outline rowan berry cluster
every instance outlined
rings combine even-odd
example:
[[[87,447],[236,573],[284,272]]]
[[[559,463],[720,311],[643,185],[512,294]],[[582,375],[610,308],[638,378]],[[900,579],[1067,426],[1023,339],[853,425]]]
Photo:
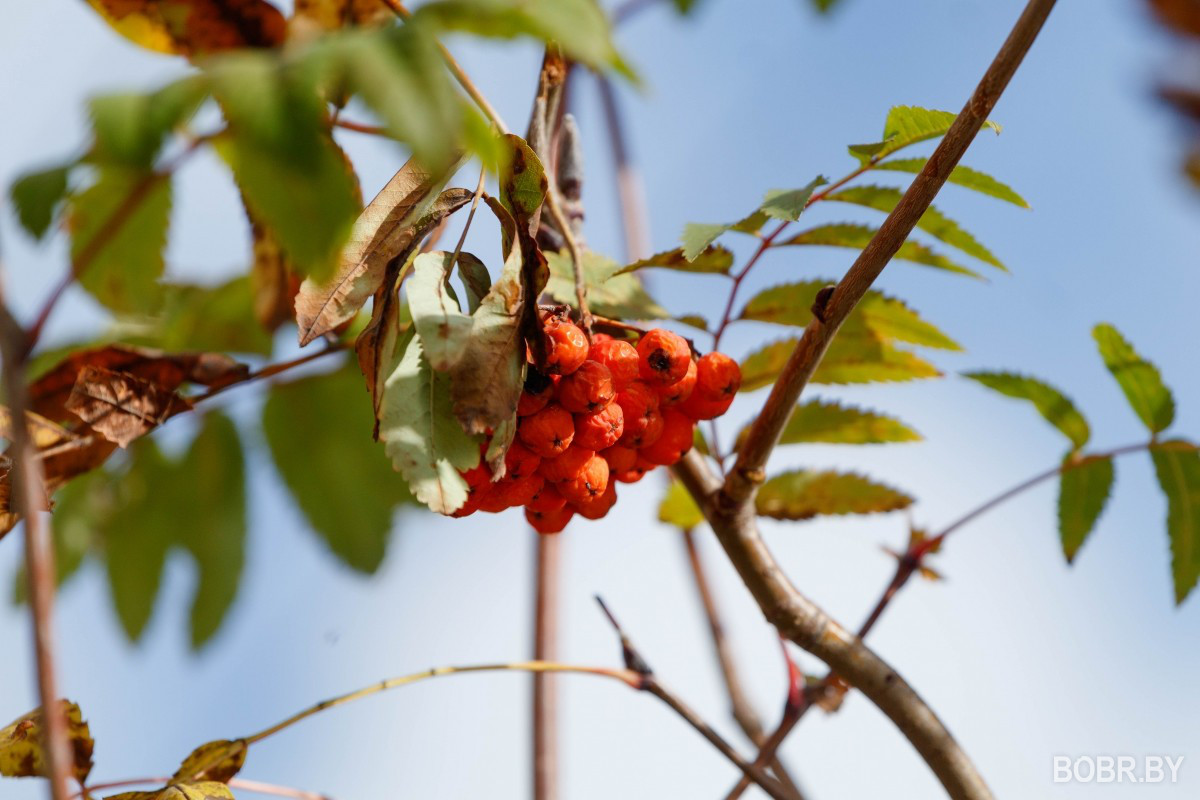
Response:
[[[616,502],[616,483],[635,483],[655,467],[675,464],[692,446],[696,421],[716,418],[727,411],[741,384],[741,372],[735,360],[715,351],[695,360],[686,339],[661,328],[644,333],[636,344],[599,333],[589,342],[581,329],[567,319],[550,314],[544,321],[546,356],[541,370],[531,364],[518,406],[518,433],[505,458],[505,475],[495,482],[485,462],[463,473],[471,493],[457,517],[480,511],[495,512],[522,505],[529,523],[542,534],[559,533],[576,514],[588,519],[603,518]]]

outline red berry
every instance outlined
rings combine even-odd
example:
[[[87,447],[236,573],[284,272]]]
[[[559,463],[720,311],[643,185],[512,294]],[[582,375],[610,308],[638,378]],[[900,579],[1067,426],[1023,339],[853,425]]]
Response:
[[[617,394],[615,401],[622,409],[624,420],[624,430],[619,443],[629,447],[637,448],[651,443],[657,439],[661,432],[662,419],[659,409],[659,399],[657,393],[647,384],[641,381],[634,381],[626,390]]]
[[[595,332],[592,336],[592,340],[593,344],[600,342],[612,341],[613,337],[608,334],[599,332]]]
[[[607,488],[609,477],[608,463],[601,457],[593,455],[580,468],[574,475],[558,483],[556,487],[560,494],[570,502],[579,503],[602,494]]]
[[[565,505],[566,501],[550,482],[544,482],[541,489],[526,503],[526,509],[537,512],[546,512],[559,510]]]
[[[541,457],[531,451],[519,442],[514,441],[510,446],[505,456],[505,471],[504,480],[515,480],[532,475],[536,472],[541,461]]]
[[[633,467],[617,475],[617,480],[624,483],[635,483],[641,479],[647,473],[653,470],[657,466],[642,458],[638,457]]]
[[[524,505],[535,497],[545,484],[545,479],[539,474],[532,474],[513,481],[504,480],[498,483],[493,493],[501,499],[506,508]]]
[[[594,337],[592,346],[589,352],[589,358],[605,365],[610,370],[614,390],[618,392],[623,391],[639,375],[639,356],[637,350],[629,342],[611,339],[600,341]]]
[[[575,513],[575,509],[565,504],[562,508],[552,511],[540,512],[527,509],[525,513],[526,518],[532,527],[538,532],[544,534],[557,534],[563,530]]]
[[[742,378],[740,368],[736,361],[723,353],[711,352],[700,358],[697,364],[697,374],[695,392],[705,400],[723,400],[736,394],[741,385]]]
[[[667,385],[672,384],[684,378],[691,360],[691,352],[687,341],[675,333],[661,329],[654,329],[643,336],[636,347],[639,357],[639,373],[643,380],[655,385]]]
[[[579,474],[587,462],[595,455],[595,451],[585,448],[573,443],[569,448],[556,458],[544,460],[540,468],[540,473],[547,480],[553,483],[564,481]]]
[[[479,510],[479,496],[475,493],[471,493],[462,507],[448,515],[457,518],[468,516]]]
[[[570,413],[554,402],[530,416],[521,418],[518,433],[521,442],[532,451],[543,458],[553,458],[565,451],[572,441],[574,434],[574,420]]]
[[[580,515],[589,520],[596,520],[604,517],[615,504],[617,499],[614,482],[610,482],[603,493],[581,502],[576,503],[575,507]]]
[[[572,323],[563,321],[552,321],[545,326],[546,344],[546,371],[552,374],[568,375],[580,367],[586,359],[589,348],[589,344],[582,330]]]
[[[685,401],[678,406],[678,410],[694,420],[705,420],[714,419],[726,413],[734,399],[734,394],[719,400],[710,400],[702,398],[697,390]]]
[[[693,393],[697,378],[697,369],[696,362],[689,360],[687,373],[682,379],[673,384],[656,387],[660,400],[660,407],[672,406],[684,401]]]
[[[638,455],[635,449],[617,444],[598,453],[609,463],[610,474],[615,474],[625,472],[633,468],[637,461]]]
[[[611,374],[607,367],[597,361],[587,360],[573,373],[564,377],[559,383],[557,389],[557,397],[560,404],[569,411],[579,414],[594,412],[604,408],[613,400],[614,392]]]
[[[576,433],[574,443],[585,448],[598,451],[612,446],[621,438],[624,428],[624,417],[622,408],[614,402],[594,413],[577,416],[575,422]]]
[[[639,449],[640,456],[648,462],[659,465],[668,465],[676,463],[693,445],[694,420],[674,409],[667,409],[663,416],[663,431],[660,437],[652,444]]]
[[[554,389],[554,383],[551,378],[530,365],[527,370],[524,388],[518,403],[517,412],[519,416],[529,416],[544,408],[553,397]]]

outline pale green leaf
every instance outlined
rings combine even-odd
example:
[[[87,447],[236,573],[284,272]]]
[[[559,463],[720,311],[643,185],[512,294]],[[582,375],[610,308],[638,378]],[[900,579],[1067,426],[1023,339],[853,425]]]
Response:
[[[831,246],[864,249],[877,232],[877,228],[867,225],[847,223],[820,226],[804,231],[782,242],[778,242],[775,246],[792,245]],[[977,272],[957,263],[920,242],[910,239],[903,243],[894,258],[977,278],[981,277]]]
[[[707,250],[718,237],[729,230],[729,226],[722,224],[688,223],[685,227],[681,238],[682,246],[681,250],[685,260],[691,261]]]
[[[952,170],[948,178],[949,183],[961,186],[995,198],[1003,200],[1026,209],[1030,207],[1026,200],[1008,185],[981,171],[959,165]],[[874,169],[916,174],[920,173],[929,159],[923,157],[903,159],[893,159],[876,164]]]
[[[865,163],[874,160],[878,161],[890,154],[915,143],[942,136],[949,130],[957,115],[951,112],[927,109],[914,106],[897,106],[890,109],[885,124],[882,139],[877,143],[849,146],[850,153]],[[995,122],[987,121],[982,127],[991,127],[998,135],[1000,128]]]
[[[1157,434],[1166,429],[1174,421],[1175,407],[1173,396],[1162,380],[1161,374],[1156,366],[1139,355],[1132,346],[1112,325],[1104,323],[1094,327],[1093,334],[1101,356],[1106,366],[1117,381],[1134,411],[1152,433]]]
[[[1185,600],[1200,578],[1200,454],[1193,444],[1181,441],[1165,442],[1151,449],[1151,453],[1159,483],[1168,501],[1167,526],[1170,542],[1175,600],[1178,605]]]
[[[191,76],[152,93],[124,93],[98,96],[89,100],[89,112],[95,141],[91,158],[99,162],[148,169],[160,151],[168,135],[194,113],[207,96],[207,86],[200,77]]]
[[[855,384],[877,382],[898,382],[941,376],[939,370],[928,362],[909,352],[896,349],[876,339],[860,337],[839,337],[834,339],[810,381],[815,384]],[[798,341],[793,339],[770,343],[748,356],[741,364],[743,379],[741,391],[752,391],[773,384]]]
[[[707,246],[689,259],[681,248],[656,254],[623,267],[615,274],[620,275],[636,271],[643,268],[652,267],[695,273],[716,274],[728,274],[733,262],[733,254],[728,249],[718,246]]]
[[[615,262],[592,251],[583,253],[583,263],[585,278],[589,288],[588,300],[591,310],[598,314],[624,320],[648,320],[669,318],[671,314],[648,295],[635,275],[618,273],[621,267]],[[557,302],[572,304],[576,301],[571,259],[564,253],[547,253],[546,257],[550,271],[550,278],[546,290]]]
[[[977,371],[964,373],[963,375],[1007,396],[1028,401],[1033,404],[1040,414],[1071,441],[1075,450],[1082,448],[1090,438],[1090,429],[1086,420],[1071,401],[1057,389],[1038,379],[1013,373]]]
[[[1094,527],[1109,497],[1114,479],[1114,465],[1111,457],[1090,456],[1076,460],[1073,455],[1065,459],[1062,469],[1058,502],[1059,533],[1063,551],[1068,563],[1072,562]]]
[[[10,196],[19,221],[24,229],[35,239],[41,239],[51,226],[59,208],[66,196],[71,165],[63,165],[24,174],[13,183],[10,189]]]
[[[865,514],[898,510],[908,507],[913,501],[911,497],[899,491],[856,474],[825,471],[798,470],[783,473],[767,480],[760,488],[756,496],[756,507],[759,515],[784,520],[804,520],[820,515]]]
[[[673,481],[668,485],[666,493],[659,505],[658,518],[661,522],[686,530],[694,528],[700,525],[704,522],[703,514],[686,488],[678,481]]]
[[[163,288],[162,312],[147,322],[139,319],[146,334],[133,337],[135,341],[170,352],[203,351],[268,355],[272,352],[272,338],[260,325],[254,324],[253,299],[249,276],[241,276],[214,287],[167,283]]]
[[[450,252],[436,251],[418,255],[413,263],[413,272],[407,284],[407,296],[412,319],[429,362],[436,371],[447,371],[454,367],[463,354],[472,331],[472,317],[462,312],[449,284],[449,280],[454,254]]]
[[[786,190],[774,189],[767,192],[758,210],[770,218],[790,222],[796,221],[807,207],[815,189],[828,181],[822,176],[818,176],[805,187],[798,189]]]
[[[781,444],[817,443],[858,445],[918,441],[922,438],[917,432],[896,418],[832,401],[813,399],[797,405],[790,415],[779,440]],[[748,428],[739,433],[736,447],[740,447]]]

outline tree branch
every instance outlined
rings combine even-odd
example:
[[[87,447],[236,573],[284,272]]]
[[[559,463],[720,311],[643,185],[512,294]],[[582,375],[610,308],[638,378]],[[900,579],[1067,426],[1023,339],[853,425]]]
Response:
[[[562,536],[536,534],[536,578],[533,659],[540,661],[555,661],[558,652],[559,602]],[[532,727],[533,751],[533,796],[535,800],[553,800],[558,797],[557,752],[557,696],[553,676],[545,673],[533,673]]]

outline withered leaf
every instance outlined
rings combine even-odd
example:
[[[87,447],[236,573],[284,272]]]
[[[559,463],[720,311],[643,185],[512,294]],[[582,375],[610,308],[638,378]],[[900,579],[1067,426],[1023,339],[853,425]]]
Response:
[[[46,775],[46,762],[43,738],[44,716],[40,706],[0,730],[0,775],[11,777],[37,777]],[[79,706],[64,699],[59,701],[67,722],[67,734],[72,750],[72,773],[82,785],[91,771],[94,745],[87,722],[83,720]]]
[[[397,344],[402,332],[399,316],[398,282],[401,272],[400,266],[394,263],[388,269],[383,283],[375,294],[370,322],[360,333],[355,342],[356,356],[371,396],[375,422],[373,432],[374,439],[378,440],[384,384],[390,374],[386,365],[394,365],[397,354]]]
[[[156,384],[130,374],[88,365],[80,372],[74,388],[65,405],[66,409],[76,415],[104,437],[122,447],[155,428],[170,417],[190,408],[188,401],[177,394]]]
[[[104,800],[234,800],[234,795],[230,789],[225,783],[213,781],[192,783],[172,783],[158,790],[145,792],[130,792],[109,796]]]
[[[370,26],[384,24],[395,18],[394,14],[382,0],[296,0],[294,7],[294,15],[296,19],[310,20],[323,30],[330,31],[350,26]]]
[[[292,267],[273,233],[266,227],[252,219],[251,226],[253,245],[253,257],[250,275],[254,314],[260,325],[268,331],[272,331],[293,319],[294,298],[299,289],[300,279]]]
[[[295,300],[295,309],[301,347],[353,317],[382,284],[390,262],[414,247],[424,233],[444,217],[469,201],[472,193],[465,190],[451,190],[438,197],[439,209],[434,208],[434,194],[451,173],[433,174],[411,159],[406,162],[362,212],[355,223],[332,279],[319,283],[307,278],[302,284]]]
[[[183,781],[217,781],[225,783],[238,774],[244,764],[247,752],[245,740],[216,740],[201,745],[185,758],[172,780]]]
[[[88,0],[89,4],[119,33],[135,43],[154,51],[194,57],[239,48],[271,48],[282,44],[286,35],[286,22],[279,10],[264,0]]]
[[[116,448],[112,443],[86,432],[79,433],[71,431],[33,412],[26,412],[27,426],[33,443],[41,460],[47,493],[52,492],[68,480],[101,465]],[[0,471],[0,511],[7,512],[11,510],[8,502],[11,488],[9,471],[10,459],[5,454],[3,467]],[[12,440],[12,417],[8,409],[0,407],[0,437]]]

